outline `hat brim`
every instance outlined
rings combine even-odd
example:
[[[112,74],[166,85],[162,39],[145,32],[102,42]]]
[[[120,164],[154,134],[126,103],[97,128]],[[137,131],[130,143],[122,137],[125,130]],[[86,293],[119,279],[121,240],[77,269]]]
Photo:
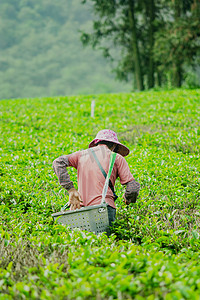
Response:
[[[117,152],[123,156],[125,156],[123,157],[127,156],[130,152],[129,148],[128,148],[124,145],[119,142],[113,142],[113,143],[118,145],[119,147]],[[98,139],[94,139],[91,143],[90,141],[89,148],[94,147],[96,146],[96,142],[99,141]],[[102,141],[108,141],[106,140],[100,140]]]

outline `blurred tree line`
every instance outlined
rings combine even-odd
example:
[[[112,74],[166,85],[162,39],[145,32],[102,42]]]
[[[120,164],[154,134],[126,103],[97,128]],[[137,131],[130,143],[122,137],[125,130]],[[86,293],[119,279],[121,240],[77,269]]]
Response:
[[[80,40],[80,34],[79,30],[87,30],[92,27],[92,16],[88,6],[83,6],[79,0],[61,0],[57,1],[49,0],[0,0],[0,99],[6,98],[52,96],[60,95],[85,94],[117,92],[127,92],[131,90],[131,85],[117,82],[109,64],[99,51],[95,52],[91,49],[85,49]]]
[[[199,63],[198,59],[200,40],[200,6],[199,0],[88,0],[60,0],[56,2],[52,0],[0,0],[0,99],[5,98],[51,96],[59,95],[120,92],[130,91],[134,89],[140,90],[157,86],[167,87],[180,86],[184,83],[189,87],[194,87],[200,84],[198,80],[198,67]],[[89,47],[82,47],[81,40],[83,44],[90,45],[103,51],[104,58],[99,51],[94,51]],[[119,81],[114,81],[113,69]],[[106,61],[105,57],[109,59],[110,63]]]
[[[88,32],[83,31],[81,37],[84,45],[92,45],[93,48],[99,48],[103,50],[103,55],[115,63],[115,71],[119,79],[128,81],[133,80],[133,88],[140,90],[157,86],[168,86],[181,87],[184,82],[194,86],[200,84],[196,70],[199,64],[200,44],[200,0],[97,0],[82,0],[83,4],[91,3],[94,16],[93,29]],[[116,48],[120,49],[120,54],[116,53],[112,51]]]

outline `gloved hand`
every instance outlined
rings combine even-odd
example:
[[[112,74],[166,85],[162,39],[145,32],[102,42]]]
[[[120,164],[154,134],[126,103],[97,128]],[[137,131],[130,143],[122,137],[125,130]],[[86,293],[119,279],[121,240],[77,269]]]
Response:
[[[138,193],[134,193],[136,194],[132,195],[132,198],[127,199],[125,196],[125,193],[123,196],[124,201],[126,205],[129,205],[131,203],[135,203],[137,198]]]
[[[125,196],[125,195],[124,193],[123,197],[125,204],[128,205],[131,203],[131,200],[127,200]]]
[[[139,194],[140,186],[140,184],[134,180],[133,180],[129,182],[128,181],[126,188],[126,190],[123,196],[125,204],[128,205],[131,203],[135,203]]]
[[[71,188],[68,192],[69,192],[69,198],[70,210],[80,209],[80,205],[82,202],[80,194],[75,188]]]

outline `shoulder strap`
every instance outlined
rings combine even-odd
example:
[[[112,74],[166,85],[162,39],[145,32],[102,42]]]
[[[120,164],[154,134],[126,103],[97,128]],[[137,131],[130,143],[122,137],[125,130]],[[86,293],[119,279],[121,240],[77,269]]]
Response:
[[[96,155],[95,151],[93,151],[95,150],[91,148],[90,150],[96,162],[105,178],[107,177],[107,175],[100,162]],[[114,200],[116,200],[118,197],[115,193],[113,185],[110,179],[109,180],[109,186],[112,191],[114,196]]]

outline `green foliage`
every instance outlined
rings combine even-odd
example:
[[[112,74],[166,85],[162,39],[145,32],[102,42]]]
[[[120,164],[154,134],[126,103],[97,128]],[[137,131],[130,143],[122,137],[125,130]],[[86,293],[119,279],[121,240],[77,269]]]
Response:
[[[78,0],[62,0],[58,2],[51,0],[32,1],[26,0],[2,0],[0,3],[0,88],[0,98],[16,98],[50,96],[71,94],[70,95],[94,93],[98,93],[121,92],[130,90],[130,85],[124,84],[116,83],[105,60],[98,54],[89,49],[83,49],[80,40],[80,35],[79,30],[90,27],[91,19],[91,15],[87,6],[84,8]]]
[[[132,75],[135,71],[133,40],[131,35],[133,31],[128,16],[128,3],[135,3],[136,32],[139,39],[138,43],[142,73],[145,88],[151,88],[155,86],[161,86],[167,89],[174,85],[174,69],[173,62],[180,60],[185,63],[182,69],[182,80],[187,88],[197,88],[200,84],[198,74],[195,69],[189,75],[188,70],[200,64],[194,58],[198,56],[199,46],[199,22],[198,1],[183,1],[185,15],[181,17],[179,21],[173,23],[174,13],[172,6],[173,1],[159,1],[151,7],[152,1],[81,1],[86,3],[82,6],[80,0],[61,0],[57,2],[50,0],[33,1],[27,0],[0,0],[0,99],[64,95],[91,94],[117,92],[128,92],[137,87],[137,77]],[[80,39],[81,32],[85,32],[82,39],[85,43],[89,42],[101,50],[106,58],[112,58],[110,65],[101,55],[99,50],[95,52],[91,49],[82,47]],[[102,13],[108,14],[107,18],[97,15],[101,8]],[[96,2],[95,17],[92,13],[92,6]],[[119,81],[115,81],[111,69],[113,69]],[[156,20],[151,20],[150,7]],[[92,34],[94,24],[94,36]]]
[[[84,45],[91,45],[94,49],[103,49],[103,55],[111,60],[118,79],[128,81],[133,80],[133,88],[140,90],[157,86],[162,86],[169,87],[166,81],[170,81],[170,85],[174,87],[181,87],[187,74],[188,68],[194,67],[193,73],[196,74],[194,70],[199,64],[195,59],[199,57],[200,49],[199,43],[200,27],[199,21],[200,7],[200,3],[194,0],[182,1],[177,0],[171,1],[167,0],[163,1],[157,1],[153,0],[133,1],[126,0],[122,1],[90,0],[84,0],[83,3],[91,3],[94,15],[93,26],[93,30],[84,31],[81,38]]]
[[[172,76],[171,80],[174,81],[172,83],[173,87],[176,83],[177,78],[173,78],[173,76],[177,75],[177,67],[179,67],[180,79],[180,85],[183,81],[183,73],[186,78],[186,84],[189,83],[189,87],[193,87],[188,79],[188,69],[194,68],[198,65],[197,58],[200,52],[199,39],[200,27],[199,22],[200,4],[193,0],[181,3],[181,1],[169,1],[168,6],[168,12],[167,16],[161,16],[162,20],[159,21],[160,27],[157,31],[155,35],[155,40],[154,53],[155,61],[158,65],[158,69],[162,72],[168,72]],[[193,79],[193,86],[196,81],[196,86],[198,85],[197,80]],[[182,69],[187,66],[186,70]]]
[[[1,100],[1,125],[0,202],[0,299],[160,299],[198,299],[200,291],[200,253],[199,172],[200,168],[199,157],[200,148],[199,111],[200,90],[173,90],[166,92],[147,92],[130,94],[100,95],[12,100]],[[58,156],[86,148],[97,132],[104,128],[110,128],[117,131],[119,139],[132,150],[127,160],[134,177],[141,183],[141,190],[137,202],[126,207],[122,199],[124,188],[117,181],[116,188],[119,197],[116,202],[117,210],[117,218],[112,229],[112,234],[109,238],[104,234],[96,235],[76,229],[72,231],[64,226],[53,223],[51,213],[59,210],[67,202],[68,194],[60,187],[52,168],[52,161]],[[96,102],[95,118],[90,118],[90,107],[94,98]],[[70,178],[76,183],[76,172],[70,168]]]
[[[192,88],[199,88],[200,86],[200,75],[198,71],[199,71],[198,68],[196,74],[192,68],[190,68],[188,69],[187,70],[184,82],[184,86],[191,89]]]
[[[138,83],[135,87],[139,90],[143,90],[143,85],[142,74],[138,75],[138,69],[144,68],[146,61],[146,56],[144,50],[144,44],[138,51],[139,41],[143,41],[145,44],[146,30],[142,30],[146,21],[146,16],[141,13],[145,6],[146,2],[142,3],[142,8],[138,1],[110,1],[86,0],[82,3],[91,3],[94,12],[93,29],[88,32],[82,32],[81,38],[83,45],[92,45],[93,48],[102,49],[104,57],[105,57],[112,61],[113,69],[116,74],[118,79],[128,81],[133,80],[135,74],[136,82],[138,76],[140,77]],[[139,17],[142,20],[142,24],[139,24],[133,20],[136,16],[136,11],[140,11]],[[138,52],[139,51],[142,58],[140,61]],[[136,38],[138,37],[140,31],[140,39]]]

